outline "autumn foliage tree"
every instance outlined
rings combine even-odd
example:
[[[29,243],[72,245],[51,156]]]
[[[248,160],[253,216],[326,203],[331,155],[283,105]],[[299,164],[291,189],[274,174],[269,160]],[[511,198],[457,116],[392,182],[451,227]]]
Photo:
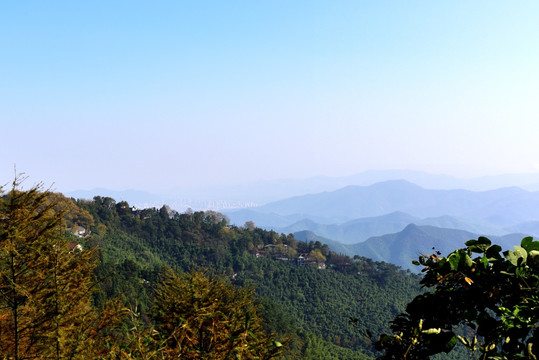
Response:
[[[198,359],[269,359],[277,357],[281,354],[281,344],[275,340],[273,335],[264,330],[255,299],[253,289],[236,287],[221,276],[212,276],[204,270],[193,271],[179,276],[167,269],[156,292],[155,305],[155,317],[159,334],[166,342],[165,354],[167,358]]]
[[[71,248],[65,234],[65,224],[62,211],[58,211],[56,201],[51,201],[51,192],[43,190],[42,185],[37,185],[28,190],[21,190],[21,178],[17,177],[13,182],[11,190],[0,199],[0,352],[4,357],[15,359],[49,358],[53,359],[70,358],[87,358],[91,349],[89,345],[95,332],[99,317],[92,307],[90,298],[94,282],[93,275],[96,264],[94,251],[88,250],[78,250]]]

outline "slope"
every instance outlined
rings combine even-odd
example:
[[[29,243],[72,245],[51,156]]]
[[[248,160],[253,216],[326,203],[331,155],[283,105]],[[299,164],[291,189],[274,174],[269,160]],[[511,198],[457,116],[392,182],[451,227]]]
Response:
[[[283,337],[293,332],[298,340],[294,349],[304,355],[314,351],[309,344],[316,344],[318,339],[334,347],[348,350],[335,352],[343,354],[353,352],[352,356],[342,355],[341,359],[361,359],[366,354],[375,355],[369,340],[361,337],[349,321],[350,317],[361,318],[359,325],[362,331],[367,329],[376,334],[387,330],[389,322],[419,290],[418,277],[404,271],[393,265],[360,258],[354,259],[336,254],[319,242],[301,242],[294,238],[258,228],[252,229],[228,225],[225,216],[214,212],[175,213],[165,206],[160,209],[133,209],[125,202],[116,203],[112,198],[95,197],[93,201],[79,201],[78,205],[86,209],[95,218],[95,225],[90,228],[94,237],[82,239],[84,246],[100,247],[102,262],[97,273],[104,286],[96,296],[96,303],[119,296],[127,306],[137,306],[143,314],[151,308],[152,290],[163,266],[185,271],[198,266],[204,266],[225,274],[237,284],[254,286],[264,302],[276,305],[267,307],[267,326],[282,332]],[[303,266],[297,261],[283,260],[283,254],[278,254],[276,249],[285,249],[287,258],[303,254],[307,257],[318,254],[317,260]],[[302,356],[290,356],[295,359]]]

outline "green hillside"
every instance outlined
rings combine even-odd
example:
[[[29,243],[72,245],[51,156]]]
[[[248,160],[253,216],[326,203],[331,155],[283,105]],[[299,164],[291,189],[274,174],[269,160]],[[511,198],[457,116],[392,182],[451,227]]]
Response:
[[[366,329],[375,335],[387,330],[389,323],[419,291],[418,277],[387,263],[377,262],[364,258],[352,258],[334,253],[321,242],[299,242],[291,235],[286,235],[247,226],[243,227],[230,226],[223,215],[213,212],[177,213],[166,207],[137,210],[125,202],[115,202],[112,198],[96,197],[91,201],[81,200],[76,204],[93,215],[94,223],[90,228],[92,236],[80,239],[85,245],[101,248],[101,263],[97,271],[104,285],[94,299],[98,303],[119,296],[127,306],[137,306],[143,313],[151,307],[152,287],[163,267],[167,266],[179,271],[187,271],[195,267],[208,267],[229,277],[235,284],[253,286],[265,304],[268,327],[288,335],[293,334],[296,340],[290,344],[306,358],[315,358],[322,351],[325,359],[331,359],[329,353],[337,359],[361,359],[363,354],[374,355],[372,344],[365,334]],[[350,318],[360,319],[354,328],[350,323]]]

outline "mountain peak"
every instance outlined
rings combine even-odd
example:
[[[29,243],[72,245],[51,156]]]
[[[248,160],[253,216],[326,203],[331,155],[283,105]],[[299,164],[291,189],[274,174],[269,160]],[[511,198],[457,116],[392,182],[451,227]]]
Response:
[[[413,223],[411,223],[405,227],[401,232],[401,234],[406,235],[408,235],[416,233],[422,233],[421,227]]]
[[[423,189],[422,187],[411,182],[406,180],[400,179],[396,179],[398,180],[389,180],[376,183],[372,185],[370,185],[370,187],[375,188],[383,188],[387,187],[393,189],[404,188],[408,189],[412,188],[417,189]]]

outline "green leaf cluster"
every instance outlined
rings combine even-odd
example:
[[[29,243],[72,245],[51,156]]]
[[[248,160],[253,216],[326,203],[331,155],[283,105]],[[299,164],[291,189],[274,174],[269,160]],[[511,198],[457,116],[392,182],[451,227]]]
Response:
[[[520,246],[515,246],[513,250],[502,251],[501,247],[494,244],[485,236],[465,243],[466,247],[454,251],[446,257],[440,257],[438,253],[422,256],[415,263],[424,267],[422,285],[431,290],[414,298],[408,305],[405,312],[398,315],[393,321],[391,327],[394,335],[382,335],[376,345],[379,350],[385,350],[385,355],[380,359],[427,359],[435,354],[450,352],[458,342],[466,347],[474,358],[483,359],[515,359],[519,358],[536,359],[539,353],[539,333],[537,329],[539,322],[539,242],[530,237],[522,239]]]

